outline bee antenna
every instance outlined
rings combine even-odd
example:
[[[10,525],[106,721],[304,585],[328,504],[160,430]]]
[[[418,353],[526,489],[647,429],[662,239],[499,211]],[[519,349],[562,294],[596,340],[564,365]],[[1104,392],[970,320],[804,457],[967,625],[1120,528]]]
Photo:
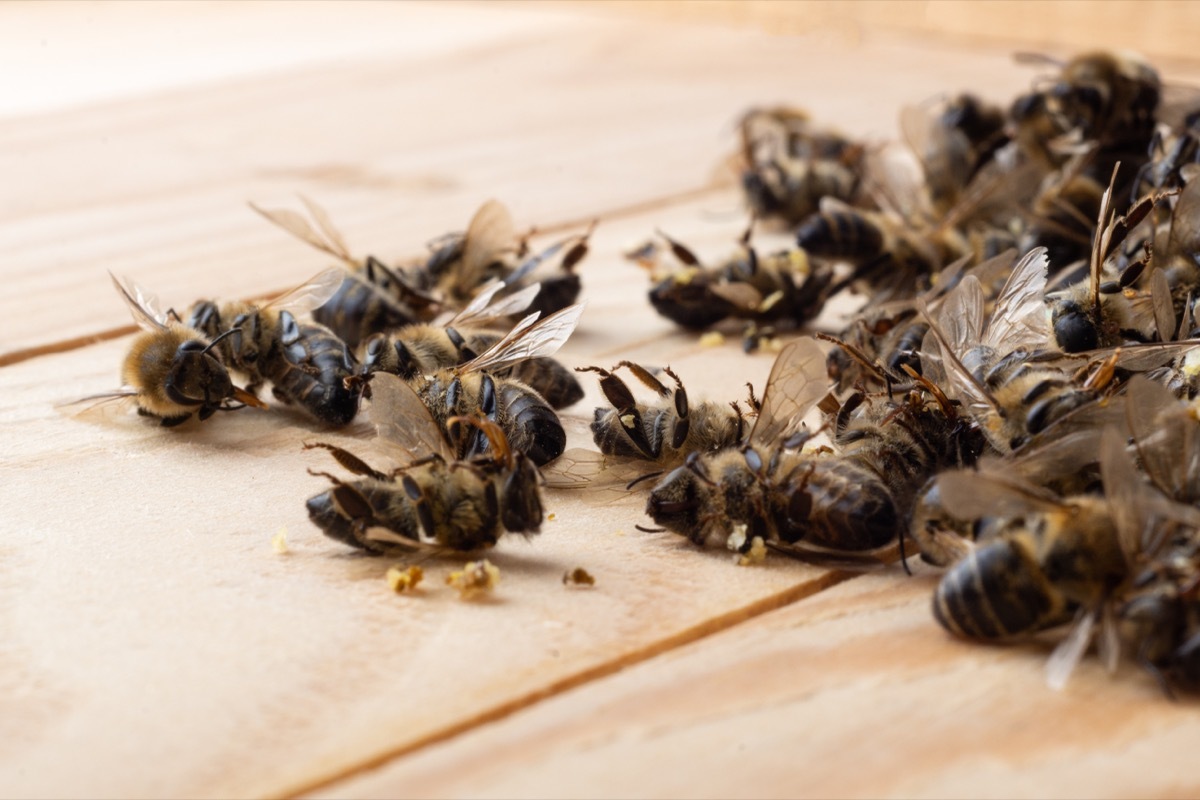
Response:
[[[898,538],[900,561],[905,573],[911,578],[913,574],[907,562],[907,555],[905,547],[905,539],[908,532],[901,526]]]
[[[644,527],[639,524],[635,524],[635,529],[642,532],[649,533],[657,533],[664,532],[667,530],[664,528],[650,528]]]
[[[207,354],[216,345],[223,340],[235,334],[236,334],[240,337],[242,332],[240,328],[235,327],[224,332],[212,339],[202,352],[202,354]]]

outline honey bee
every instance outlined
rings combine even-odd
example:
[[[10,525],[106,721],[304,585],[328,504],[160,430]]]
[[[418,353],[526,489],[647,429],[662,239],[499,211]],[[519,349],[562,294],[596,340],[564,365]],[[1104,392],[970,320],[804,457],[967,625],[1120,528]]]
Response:
[[[160,312],[155,298],[128,278],[119,279],[110,273],[113,283],[142,332],[135,338],[124,360],[121,372],[124,387],[119,390],[88,397],[70,404],[130,398],[135,401],[139,415],[157,418],[164,427],[174,427],[188,420],[194,414],[204,421],[218,411],[241,408],[247,405],[262,407],[262,403],[252,394],[234,385],[216,347],[228,336],[229,332],[211,338],[180,321],[173,311]]]
[[[341,284],[327,301],[312,310],[314,321],[327,327],[352,349],[371,334],[431,320],[442,307],[438,300],[418,286],[419,280],[386,266],[372,255],[362,261],[352,256],[343,236],[333,224],[325,210],[307,198],[300,196],[313,222],[290,210],[266,210],[251,204],[251,208],[269,221],[311,246],[339,260],[347,268]]]
[[[828,198],[822,201],[820,210],[803,220],[796,231],[797,244],[810,258],[823,262],[845,262],[853,268],[852,279],[871,287],[876,302],[898,297],[907,297],[930,286],[934,275],[945,266],[970,252],[969,240],[952,227],[925,225],[894,212],[870,211],[855,208]]]
[[[589,252],[588,241],[594,225],[583,234],[553,244],[541,251],[530,255],[523,240],[518,239],[509,210],[500,201],[488,200],[473,216],[464,234],[448,234],[437,241],[432,254],[419,270],[428,286],[452,307],[459,308],[469,302],[481,288],[496,280],[502,281],[506,292],[516,292],[536,283],[541,289],[528,308],[545,316],[563,310],[577,301],[581,288],[581,280],[575,268]]]
[[[1108,188],[1102,195],[1099,210],[1100,224],[1090,250],[1088,279],[1074,284],[1048,297],[1055,340],[1064,352],[1076,352],[1121,344],[1130,341],[1172,340],[1175,329],[1175,311],[1167,272],[1152,268],[1147,279],[1151,289],[1139,293],[1133,287],[1145,271],[1146,259],[1133,261],[1112,281],[1104,281],[1106,263],[1116,253],[1127,238],[1148,216],[1160,197],[1148,196],[1138,201],[1123,215],[1117,216],[1111,207],[1116,172]]]
[[[907,522],[916,489],[935,472],[947,466],[972,463],[983,445],[976,434],[958,418],[942,396],[931,406],[915,391],[901,404],[868,404],[860,393],[847,401],[835,417],[833,440],[842,452],[827,457],[799,449],[805,437],[798,422],[827,389],[821,373],[823,356],[812,340],[798,340],[782,350],[772,371],[755,425],[742,446],[690,457],[653,487],[646,511],[658,524],[699,544],[727,545],[734,534],[746,545],[758,537],[771,548],[799,558],[821,561],[832,555],[877,550],[895,539]]]
[[[943,576],[934,598],[934,616],[950,632],[970,639],[1002,639],[1035,632],[1077,619],[1052,656],[1047,668],[1050,685],[1061,687],[1090,643],[1096,622],[1103,623],[1102,658],[1115,665],[1117,627],[1114,612],[1139,567],[1162,548],[1163,531],[1185,526],[1194,532],[1200,517],[1194,506],[1178,503],[1142,479],[1125,445],[1125,435],[1110,426],[1100,435],[1099,462],[1103,494],[1057,495],[1018,477],[1010,469],[952,473],[937,478],[944,504],[963,517],[1002,516],[1009,524],[990,540],[972,549]],[[1131,396],[1127,408],[1140,417],[1143,411]],[[1139,444],[1139,453],[1146,452],[1147,439]]]
[[[805,112],[787,108],[752,109],[744,115],[740,123],[743,189],[754,214],[759,217],[778,217],[791,224],[798,223],[816,210],[821,198],[829,196],[852,203],[859,193],[860,179],[859,170],[865,148],[838,133],[814,129]]]
[[[578,370],[599,373],[601,389],[612,408],[597,408],[590,426],[598,449],[603,455],[641,460],[662,470],[678,467],[689,454],[709,452],[735,446],[745,436],[745,419],[737,403],[727,405],[711,402],[690,403],[681,380],[669,367],[663,370],[674,382],[674,389],[668,388],[645,367],[623,360],[609,371],[595,366]],[[655,392],[662,400],[657,405],[645,405],[637,402],[626,383],[614,373],[624,367],[640,382]]]
[[[343,272],[340,268],[330,268],[262,307],[243,302],[200,301],[192,307],[188,325],[212,337],[231,331],[218,344],[225,364],[250,376],[249,392],[254,393],[268,380],[272,383],[274,396],[281,402],[298,405],[321,422],[337,426],[348,424],[357,413],[362,391],[345,383],[354,373],[354,358],[344,343],[325,326],[297,321],[295,314],[321,305],[342,286]]]
[[[799,326],[819,315],[832,288],[833,271],[822,265],[812,266],[802,251],[792,249],[761,256],[750,244],[752,225],[742,237],[740,251],[718,264],[705,267],[691,249],[663,234],[674,256],[683,266],[663,279],[651,289],[649,296],[652,305],[659,314],[688,329],[703,330],[728,317],[751,320],[756,323],[770,323]]]
[[[909,106],[901,111],[901,126],[908,144],[921,165],[924,176],[924,186],[931,216],[940,219],[959,203],[972,180],[1008,140],[1005,130],[1006,119],[1003,110],[968,92],[950,98],[942,99],[933,106]]]
[[[558,417],[544,398],[527,385],[515,379],[494,377],[494,373],[526,359],[550,356],[560,348],[573,331],[582,312],[582,305],[575,305],[539,320],[536,313],[528,315],[500,340],[473,359],[458,366],[415,377],[411,385],[438,423],[448,432],[449,420],[454,417],[471,417],[481,414],[502,429],[509,447],[525,454],[539,467],[560,456],[565,448],[566,434]],[[461,460],[486,452],[491,440],[480,429],[475,435],[457,439],[457,455]]]
[[[479,294],[467,307],[443,324],[409,325],[389,334],[377,333],[368,338],[361,349],[360,378],[365,381],[376,372],[388,372],[407,380],[457,366],[473,359],[499,341],[503,334],[487,330],[486,326],[500,319],[504,319],[528,307],[531,298],[539,292],[540,286],[536,284],[491,303],[493,295],[505,286],[496,280],[492,286]],[[544,397],[553,408],[560,409],[578,402],[583,396],[583,390],[573,373],[560,363],[549,357],[527,358],[491,373],[494,377],[515,379],[524,382]]]
[[[494,546],[504,532],[534,535],[541,529],[542,509],[537,468],[518,450],[511,449],[500,426],[482,417],[454,417],[447,421],[452,427],[470,426],[489,439],[489,455],[458,460],[439,425],[421,400],[406,383],[391,375],[381,375],[373,382],[372,409],[380,442],[395,451],[405,464],[388,473],[380,472],[346,450],[325,443],[305,444],[306,449],[321,448],[329,451],[339,464],[360,478],[350,482],[310,469],[310,474],[328,478],[333,487],[309,499],[306,504],[311,521],[331,538],[372,553],[431,549],[435,551],[470,551]]]
[[[1077,131],[1082,139],[1095,141],[1108,150],[1127,150],[1144,154],[1153,135],[1162,92],[1162,83],[1156,70],[1141,55],[1130,52],[1093,51],[1079,55],[1062,64],[1057,79],[1047,93],[1047,104],[1051,113],[1060,119],[1065,129]]]

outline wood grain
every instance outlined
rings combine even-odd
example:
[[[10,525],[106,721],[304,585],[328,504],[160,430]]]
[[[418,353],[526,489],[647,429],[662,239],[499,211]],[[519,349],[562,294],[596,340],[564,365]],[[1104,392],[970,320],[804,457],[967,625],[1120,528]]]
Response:
[[[1046,723],[1035,653],[968,649],[940,638],[925,615],[929,579],[863,578],[828,592],[843,576],[782,560],[746,570],[668,536],[636,532],[641,503],[579,493],[547,496],[555,518],[533,542],[504,541],[493,555],[504,576],[494,600],[465,604],[439,583],[454,563],[429,563],[427,588],[411,596],[392,596],[382,578],[391,560],[359,557],[321,536],[307,521],[301,502],[323,486],[304,470],[330,465],[300,444],[318,438],[372,454],[367,421],[330,433],[287,411],[241,412],[169,432],[118,409],[80,420],[53,409],[56,402],[115,388],[129,320],[103,271],[130,274],[179,308],[202,296],[255,296],[292,286],[327,263],[259,220],[243,203],[286,204],[300,191],[327,206],[356,249],[390,258],[419,254],[430,237],[461,227],[486,196],[506,200],[521,224],[552,228],[601,219],[583,274],[589,310],[563,357],[574,366],[628,358],[675,367],[695,398],[740,396],[743,381],[763,382],[770,356],[743,357],[735,341],[707,350],[654,315],[645,302],[646,276],[620,254],[659,227],[715,257],[740,234],[746,216],[718,165],[733,146],[733,120],[749,104],[801,103],[819,118],[875,140],[893,136],[898,106],[966,85],[1005,100],[1032,80],[1003,49],[873,34],[853,42],[820,34],[795,38],[594,13],[583,7],[398,4],[356,8],[396,38],[373,33],[358,52],[344,46],[348,25],[328,21],[344,7],[312,4],[298,14],[293,46],[328,29],[332,41],[302,56],[282,46],[260,61],[238,33],[239,67],[203,80],[168,59],[175,76],[38,107],[0,109],[0,275],[0,434],[6,534],[0,543],[0,796],[279,796],[324,786],[330,794],[700,794],[983,793],[969,775],[985,774],[996,794],[1033,794],[1031,775],[1059,794],[1068,778],[1096,791],[1185,792],[1195,786],[1177,778],[1185,724],[1142,680],[1111,684],[1085,670]],[[109,28],[126,50],[83,47],[100,62],[168,34],[181,19],[215,49],[226,32],[218,3],[174,12],[123,5],[67,32],[83,43]],[[51,25],[76,6],[12,4],[0,9]],[[574,445],[585,443],[595,383],[566,419]],[[565,590],[561,573],[582,565],[598,578],[594,590]],[[250,30],[270,29],[273,8],[234,11]],[[1111,700],[1111,709],[1085,713],[1076,685]],[[404,754],[362,782],[329,783]],[[269,540],[286,527],[292,552],[276,555]],[[543,782],[521,772],[529,764],[546,770]],[[1070,766],[1057,773],[1043,746]]]
[[[1083,663],[1061,694],[1046,687],[1042,670],[1049,646],[978,646],[953,640],[936,625],[928,608],[936,576],[925,570],[908,579],[897,567],[886,574],[861,577],[542,704],[352,780],[324,787],[316,797],[858,797],[1067,797],[1194,796],[1200,788],[1189,754],[1200,731],[1196,702],[1170,703],[1151,678],[1128,665],[1110,678],[1093,658]]]

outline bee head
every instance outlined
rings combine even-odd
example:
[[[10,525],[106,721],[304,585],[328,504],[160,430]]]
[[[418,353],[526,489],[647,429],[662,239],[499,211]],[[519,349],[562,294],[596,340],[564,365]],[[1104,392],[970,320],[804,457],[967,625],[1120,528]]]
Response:
[[[213,406],[233,395],[234,391],[231,379],[225,367],[211,352],[212,345],[198,339],[188,339],[177,348],[164,384],[164,389],[169,399],[178,404],[188,406]]]
[[[543,516],[543,512],[538,488],[539,476],[536,468],[532,462],[522,454],[516,454],[516,467],[503,481],[500,506],[502,523],[507,530],[516,533],[538,533]]]
[[[669,276],[651,289],[649,296],[650,302],[659,314],[686,328],[701,329],[709,327],[732,313],[734,308],[728,301],[710,292],[708,287],[709,279],[705,272],[691,271]],[[686,280],[679,276],[688,276]]]
[[[310,519],[321,531],[331,538],[348,545],[356,547],[363,547],[355,531],[355,523],[342,513],[335,500],[334,495],[335,490],[331,489],[309,499],[306,504]]]
[[[694,542],[702,544],[705,537],[705,525],[701,519],[706,502],[705,497],[712,492],[699,475],[686,465],[674,470],[661,480],[652,490],[646,506],[646,513],[659,525],[679,534],[686,536]]]
[[[1072,353],[1095,349],[1100,342],[1095,322],[1087,312],[1075,301],[1067,301],[1054,309],[1052,321],[1056,341],[1063,351]]]

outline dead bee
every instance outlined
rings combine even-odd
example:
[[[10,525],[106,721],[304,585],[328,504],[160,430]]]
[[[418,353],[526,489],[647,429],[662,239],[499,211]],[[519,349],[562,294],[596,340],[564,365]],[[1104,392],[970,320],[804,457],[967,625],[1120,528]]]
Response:
[[[1118,250],[1132,231],[1142,224],[1160,198],[1148,196],[1140,200],[1122,216],[1117,216],[1111,208],[1113,182],[1102,196],[1099,212],[1100,224],[1091,247],[1088,278],[1048,297],[1055,340],[1066,353],[1113,346],[1130,341],[1148,342],[1156,337],[1164,341],[1174,338],[1175,313],[1167,274],[1152,268],[1149,275],[1150,290],[1139,293],[1132,287],[1143,275],[1148,257],[1133,261],[1112,281],[1104,281],[1105,265]]]
[[[408,380],[466,363],[497,343],[504,335],[485,329],[488,325],[524,310],[540,288],[537,283],[492,303],[492,296],[505,286],[497,281],[473,300],[466,308],[444,323],[406,326],[389,334],[375,334],[366,340],[361,351],[360,378],[366,382],[375,372],[387,372]],[[524,382],[540,394],[556,409],[571,405],[583,398],[583,389],[570,370],[552,358],[539,357],[521,360],[507,367],[492,371],[493,377],[514,379]]]
[[[745,421],[737,402],[727,405],[711,402],[690,403],[682,382],[670,368],[663,370],[675,384],[673,390],[667,387],[645,368],[626,360],[609,370],[593,366],[579,369],[600,374],[602,391],[612,408],[597,408],[590,426],[598,449],[603,455],[640,460],[645,464],[663,470],[679,466],[689,454],[709,452],[735,446],[745,436]],[[624,367],[640,382],[654,391],[662,401],[654,406],[637,403],[629,387],[614,373]]]
[[[361,261],[352,256],[342,235],[333,225],[326,211],[307,198],[300,196],[315,226],[298,213],[288,210],[264,210],[251,203],[251,208],[268,220],[307,244],[338,259],[347,269],[341,284],[327,301],[312,310],[314,321],[327,327],[352,349],[371,334],[431,320],[442,307],[436,298],[419,288],[419,276],[414,279],[402,271],[390,269],[372,255]]]
[[[958,204],[974,178],[1008,140],[1005,130],[1006,119],[1003,110],[968,92],[953,97],[940,99],[934,106],[909,106],[901,111],[901,125],[906,141],[921,165],[924,176],[924,186],[931,216],[940,219]]]
[[[499,201],[489,200],[474,214],[465,233],[448,235],[436,240],[433,252],[419,270],[428,288],[454,308],[459,308],[469,302],[481,288],[496,280],[504,282],[505,293],[519,291],[534,283],[541,287],[528,309],[546,316],[576,303],[581,289],[581,280],[574,267],[587,255],[591,230],[551,245],[540,252],[528,254],[523,240],[518,239],[509,210]]]
[[[653,487],[646,509],[655,522],[700,544],[727,545],[731,535],[748,544],[758,537],[773,549],[812,561],[841,556],[852,560],[854,551],[877,550],[896,538],[907,519],[916,489],[933,473],[949,465],[971,463],[983,445],[943,399],[931,406],[914,393],[901,404],[864,405],[862,394],[847,402],[835,418],[834,439],[842,452],[827,456],[800,451],[799,420],[826,391],[822,367],[824,357],[811,339],[789,343],[775,363],[754,428],[742,446],[693,456]]]
[[[252,394],[234,385],[216,347],[228,336],[229,332],[209,338],[203,333],[181,322],[173,311],[163,312],[158,309],[156,299],[131,280],[118,278],[110,274],[114,285],[129,309],[134,320],[142,331],[134,340],[123,362],[121,373],[124,387],[116,391],[91,396],[67,405],[98,401],[133,399],[140,415],[157,418],[164,427],[178,426],[195,414],[203,421],[219,410],[231,410],[250,405],[262,407],[262,403]]]
[[[246,373],[252,379],[247,389],[253,393],[267,381],[272,383],[274,396],[281,402],[298,405],[318,420],[333,425],[347,425],[357,413],[361,395],[360,390],[345,383],[354,373],[355,360],[345,344],[325,326],[298,321],[293,313],[311,309],[323,303],[342,286],[343,270],[332,268],[317,274],[310,280],[263,306],[237,301],[218,304],[213,301],[200,301],[191,308],[188,325],[213,337],[232,331],[232,335],[223,337],[219,345],[224,361],[234,369]]]
[[[821,198],[829,196],[851,203],[859,193],[860,179],[859,170],[865,147],[837,133],[815,129],[804,112],[787,108],[752,109],[743,116],[740,124],[743,189],[754,214],[759,217],[778,217],[793,225],[815,211]]]
[[[1162,93],[1162,83],[1156,70],[1140,55],[1129,52],[1095,51],[1079,55],[1061,64],[1056,80],[1047,93],[1047,104],[1051,113],[1061,120],[1062,127],[1068,131],[1077,131],[1080,139],[1097,142],[1107,150],[1126,150],[1145,153],[1153,134]]]
[[[458,460],[442,430],[420,398],[400,379],[384,374],[373,382],[372,409],[380,442],[395,448],[405,464],[389,473],[379,472],[348,451],[326,444],[305,445],[306,449],[318,447],[328,450],[340,464],[360,478],[349,483],[323,472],[309,472],[329,479],[334,487],[306,501],[310,519],[329,537],[376,554],[429,547],[442,550],[469,551],[493,546],[505,531],[529,535],[538,533],[542,519],[538,471],[520,451],[510,449],[503,431],[494,422],[478,417],[454,417],[449,425],[473,427],[489,439],[489,455]]]
[[[683,327],[695,330],[705,329],[728,317],[798,327],[820,314],[831,288],[833,272],[822,266],[812,267],[801,251],[792,249],[762,256],[750,245],[751,225],[742,236],[740,252],[715,265],[706,268],[689,248],[661,233],[675,257],[683,265],[653,286],[649,295],[650,302],[658,313]]]
[[[913,219],[891,212],[875,212],[854,208],[831,199],[822,200],[821,209],[802,221],[796,232],[797,244],[812,260],[825,263],[847,263],[853,268],[852,279],[871,288],[876,302],[896,297],[908,297],[929,287],[933,278],[943,267],[969,253],[969,242],[952,227],[923,225]]]
[[[572,333],[582,312],[582,305],[574,305],[538,321],[536,312],[527,316],[502,338],[475,358],[459,366],[415,377],[411,385],[443,429],[451,418],[481,415],[501,426],[510,447],[527,455],[538,467],[556,458],[565,450],[566,435],[558,416],[542,396],[517,379],[495,377],[493,373],[526,359],[548,356],[557,351]],[[490,441],[480,430],[476,435],[459,439],[457,456],[465,459],[486,452]]]

